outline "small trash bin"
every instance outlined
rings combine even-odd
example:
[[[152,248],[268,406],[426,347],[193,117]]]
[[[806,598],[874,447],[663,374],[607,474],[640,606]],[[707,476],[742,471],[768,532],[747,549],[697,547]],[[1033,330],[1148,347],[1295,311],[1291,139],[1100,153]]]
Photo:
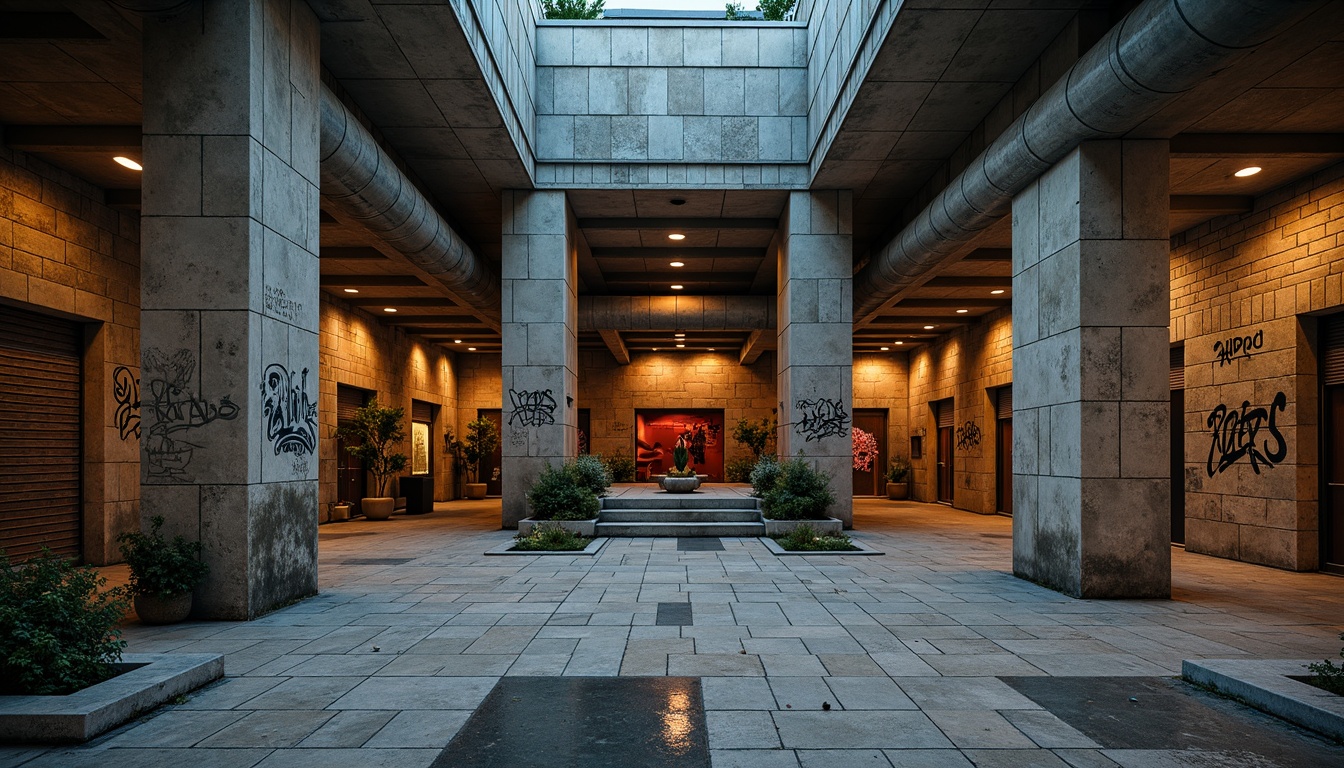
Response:
[[[434,484],[432,476],[413,476],[400,478],[400,489],[406,500],[406,514],[425,514],[433,511]]]

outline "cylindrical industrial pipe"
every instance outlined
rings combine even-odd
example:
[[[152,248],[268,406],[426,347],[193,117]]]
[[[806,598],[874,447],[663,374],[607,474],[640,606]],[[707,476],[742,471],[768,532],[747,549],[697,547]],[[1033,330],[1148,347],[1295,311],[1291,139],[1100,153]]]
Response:
[[[1318,8],[1322,0],[1147,0],[1127,15],[920,212],[854,277],[855,320],[865,319],[891,297],[916,282],[1010,210],[1013,197],[1085,140],[1118,137],[1128,132],[1206,78],[1214,75]]]
[[[431,203],[395,164],[370,133],[324,84],[321,101],[321,188],[323,197],[351,220],[362,225],[434,277],[465,304],[497,324],[501,311],[500,279],[435,210]]]

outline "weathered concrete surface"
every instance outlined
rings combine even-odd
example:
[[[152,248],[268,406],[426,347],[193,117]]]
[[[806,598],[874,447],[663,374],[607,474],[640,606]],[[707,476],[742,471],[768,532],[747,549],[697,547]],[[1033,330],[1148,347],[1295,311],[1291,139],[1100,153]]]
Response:
[[[1183,661],[1182,674],[1185,679],[1207,686],[1266,712],[1340,741],[1344,741],[1344,697],[1291,678],[1309,675],[1307,665],[1317,660],[1200,659]]]

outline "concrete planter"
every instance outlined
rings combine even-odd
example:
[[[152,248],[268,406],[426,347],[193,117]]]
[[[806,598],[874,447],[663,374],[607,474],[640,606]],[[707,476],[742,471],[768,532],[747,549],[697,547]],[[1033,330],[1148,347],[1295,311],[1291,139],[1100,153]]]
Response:
[[[143,624],[160,625],[177,623],[186,619],[190,614],[193,602],[192,591],[182,593],[165,598],[152,594],[136,594],[133,600],[136,613]]]
[[[809,525],[821,535],[838,535],[843,533],[843,521],[831,517],[823,520],[774,520],[764,519],[767,537],[782,535],[789,533],[801,525]]]
[[[465,495],[467,499],[474,500],[481,500],[486,498],[487,487],[487,483],[465,483]]]
[[[896,483],[890,482],[886,482],[886,492],[889,500],[903,500],[908,498],[908,482],[902,482]]]
[[[367,520],[386,520],[390,518],[395,508],[396,501],[394,497],[361,498],[361,510]]]
[[[518,528],[520,534],[529,535],[539,524],[553,524],[578,535],[592,538],[595,534],[595,527],[598,522],[597,518],[586,520],[538,520],[531,518],[525,518],[519,521]]]
[[[662,479],[661,485],[666,492],[673,493],[690,493],[695,491],[700,485],[700,479],[694,476],[690,477],[673,477],[667,476]]]
[[[332,506],[330,520],[333,522],[340,522],[347,521],[351,518],[352,504],[336,504]]]

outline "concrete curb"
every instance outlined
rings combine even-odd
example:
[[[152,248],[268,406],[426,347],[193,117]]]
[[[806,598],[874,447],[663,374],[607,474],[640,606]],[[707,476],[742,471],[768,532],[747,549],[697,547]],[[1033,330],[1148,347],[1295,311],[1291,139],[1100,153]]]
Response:
[[[852,544],[859,550],[841,551],[789,551],[780,546],[774,539],[767,537],[761,537],[757,539],[773,554],[777,556],[864,556],[881,555],[885,553],[877,550],[857,539],[851,539]]]
[[[1235,697],[1256,708],[1340,741],[1344,741],[1344,697],[1320,689],[1288,676],[1308,676],[1306,665],[1317,660],[1271,660],[1204,659],[1182,661],[1183,678],[1195,683],[1208,686],[1224,694]]]
[[[485,552],[486,556],[556,556],[587,557],[596,556],[609,540],[606,536],[593,539],[582,551],[512,551],[515,542],[511,539]]]
[[[224,672],[223,656],[218,654],[123,654],[119,667],[127,670],[115,678],[65,696],[0,696],[0,742],[77,743],[87,741],[167,702],[178,696],[221,678]]]

